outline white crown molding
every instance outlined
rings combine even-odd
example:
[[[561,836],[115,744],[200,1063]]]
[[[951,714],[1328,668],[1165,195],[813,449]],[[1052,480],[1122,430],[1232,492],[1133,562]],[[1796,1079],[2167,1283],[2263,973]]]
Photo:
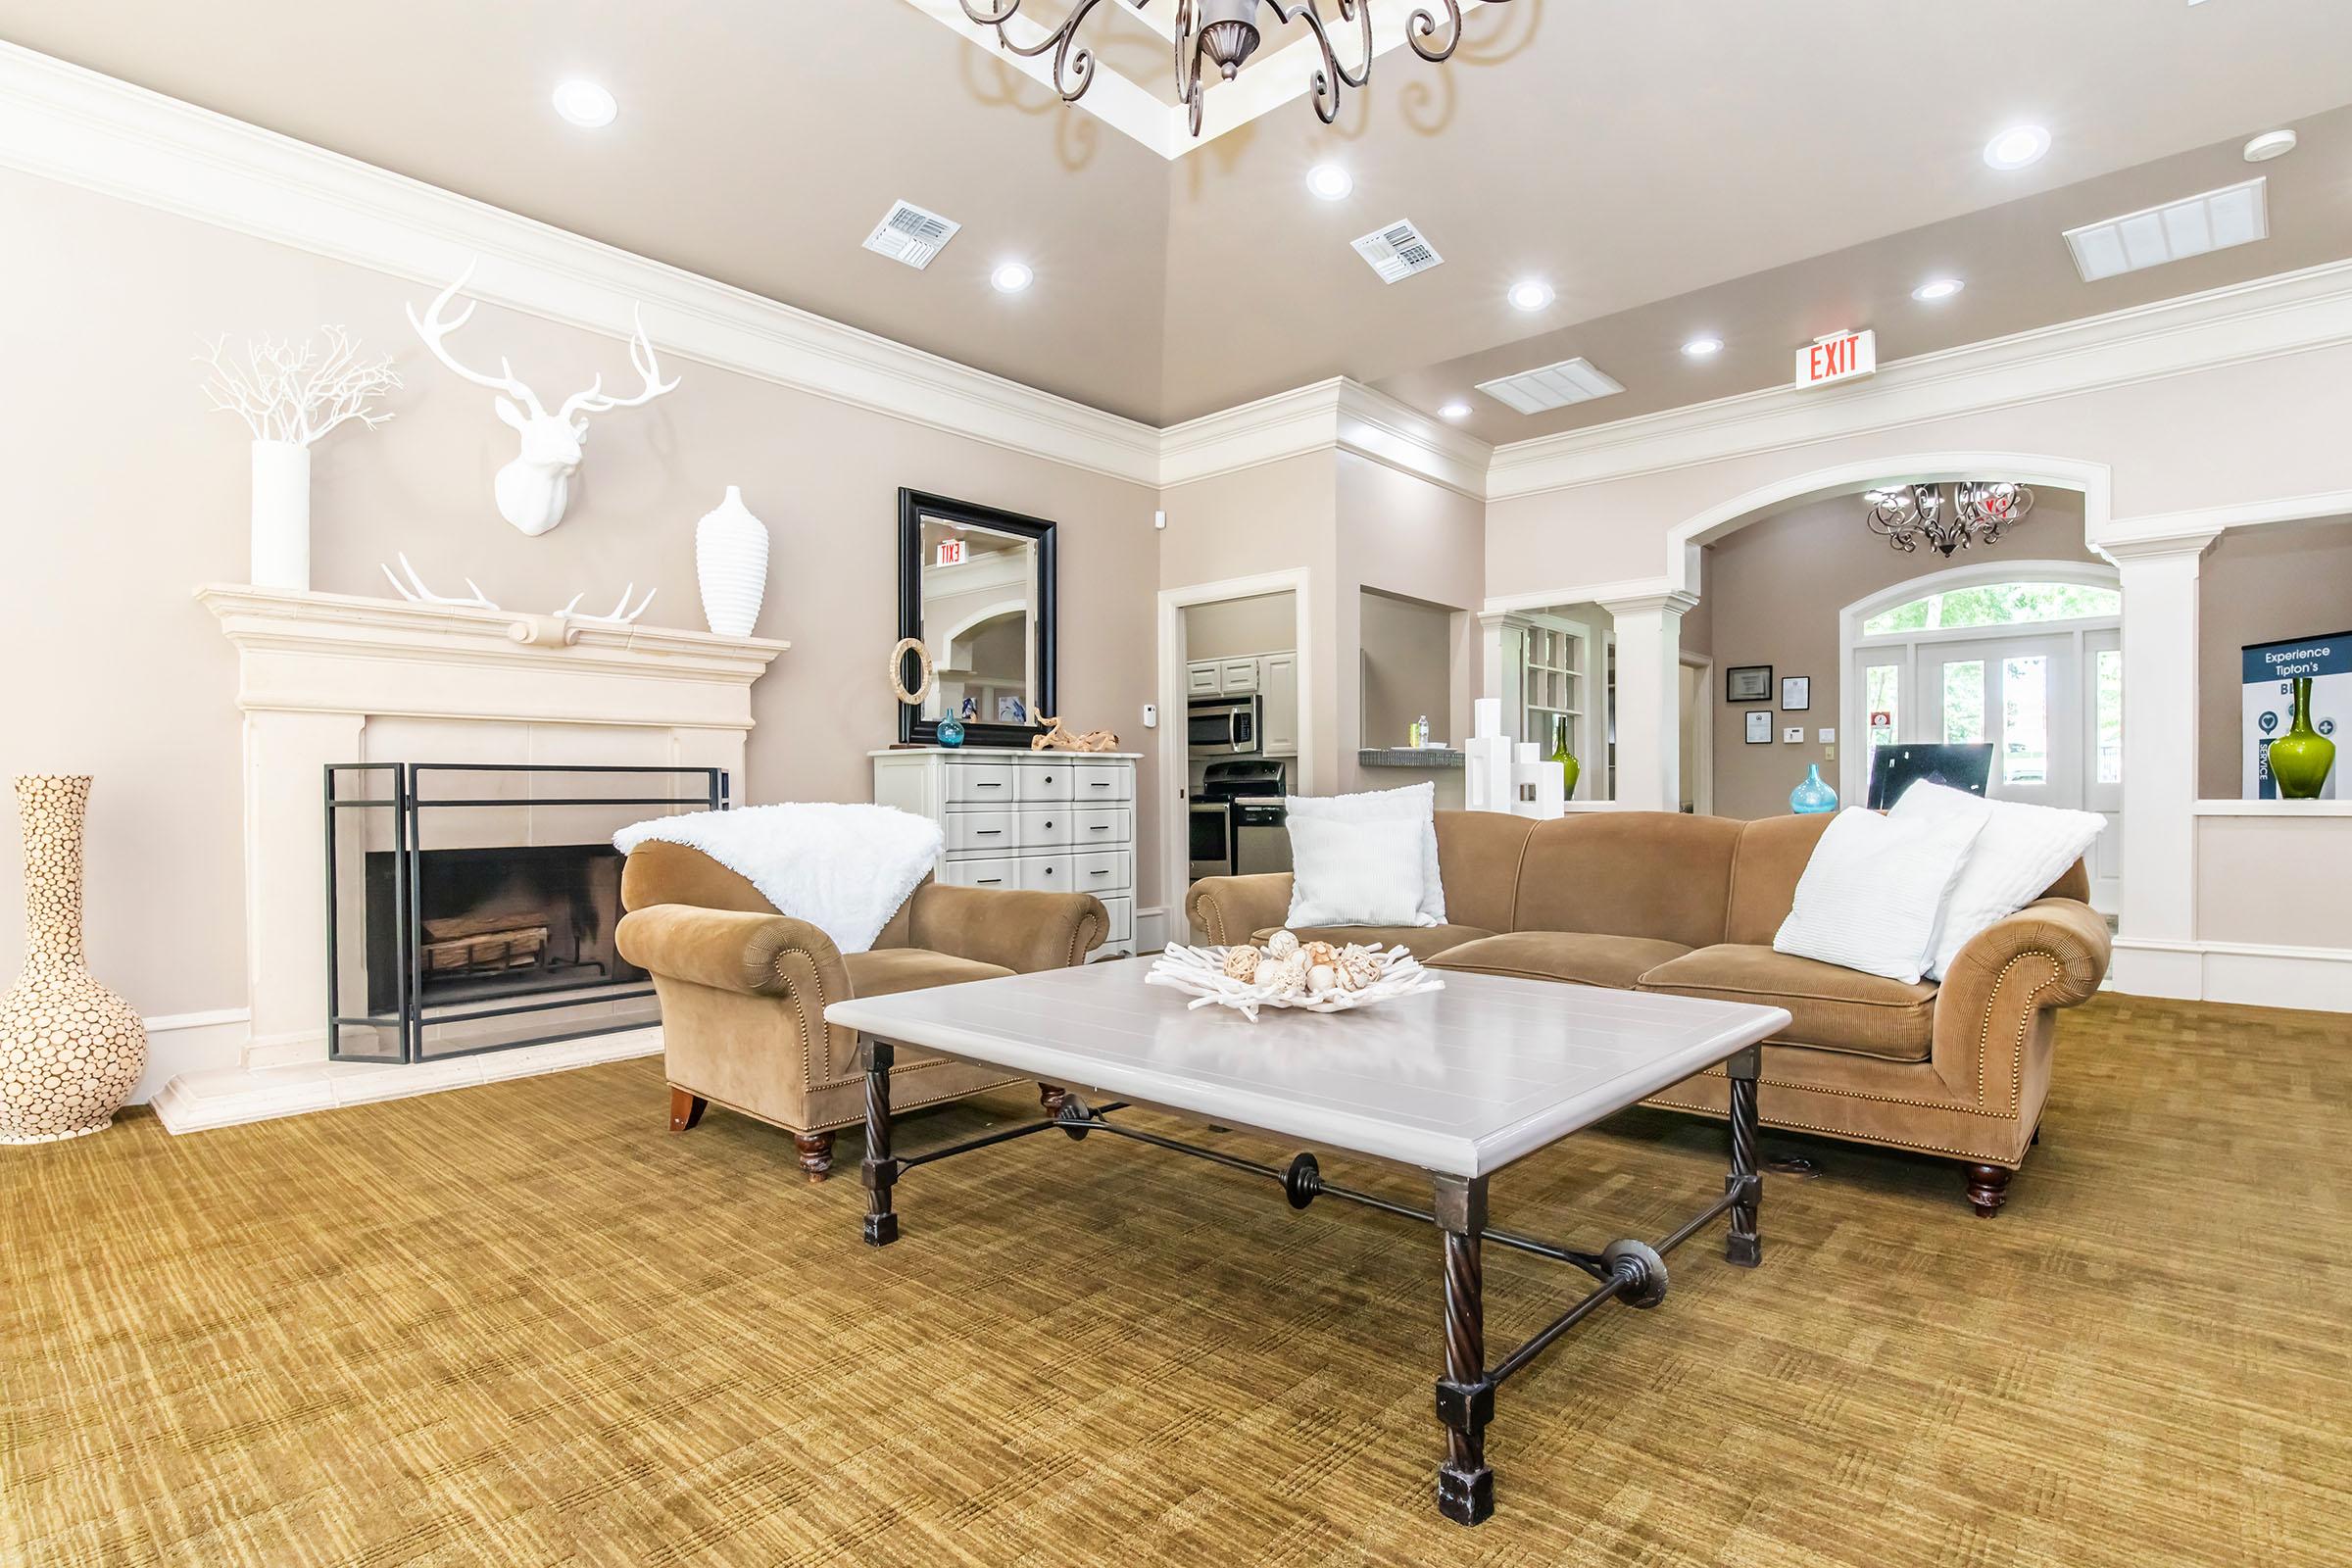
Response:
[[[1384,394],[1346,378],[1332,378],[1170,426],[1162,432],[1159,482],[1164,489],[1326,449],[1350,451],[1469,497],[1483,500],[1490,449],[1484,442],[1433,419]]]
[[[1496,447],[1486,485],[1490,500],[1511,499],[1939,420],[2164,378],[2352,341],[2352,262],[2340,262],[1882,365],[1876,376],[1826,389],[1774,388]]]
[[[0,42],[0,165],[438,288],[478,256],[469,294],[554,320],[627,339],[638,302],[664,355],[721,368],[907,421],[1143,485],[1156,483],[1159,432],[1150,427],[16,46]]]
[[[2100,549],[2154,553],[2164,541],[2180,540],[2183,547],[2200,535],[2210,536],[2230,529],[2303,520],[2352,515],[2352,488],[2116,519],[2096,543]]]

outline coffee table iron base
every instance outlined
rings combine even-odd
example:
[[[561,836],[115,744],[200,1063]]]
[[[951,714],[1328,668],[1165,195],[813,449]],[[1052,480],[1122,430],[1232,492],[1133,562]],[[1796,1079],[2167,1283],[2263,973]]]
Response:
[[[1284,1168],[1108,1121],[1123,1102],[1091,1108],[1079,1094],[1063,1089],[1049,1117],[902,1157],[892,1152],[888,1079],[895,1053],[889,1042],[866,1040],[866,1150],[860,1176],[869,1197],[863,1236],[870,1246],[889,1246],[900,1234],[892,1195],[904,1172],[940,1159],[1058,1128],[1075,1141],[1097,1131],[1177,1152],[1278,1182],[1295,1210],[1324,1195],[1436,1225],[1443,1236],[1445,1373],[1436,1383],[1436,1413],[1446,1432],[1446,1456],[1437,1477],[1440,1513],[1460,1524],[1476,1525],[1494,1513],[1494,1471],[1485,1463],[1484,1445],[1497,1388],[1592,1312],[1611,1300],[1638,1309],[1655,1308],[1670,1286],[1664,1257],[1715,1220],[1730,1214],[1724,1254],[1735,1266],[1753,1267],[1760,1263],[1757,1086],[1761,1048],[1750,1046],[1727,1060],[1732,1162],[1721,1197],[1654,1246],[1631,1238],[1615,1241],[1594,1254],[1488,1226],[1488,1177],[1433,1176],[1434,1203],[1429,1211],[1324,1181],[1314,1155],[1300,1152]],[[1595,1287],[1490,1369],[1484,1345],[1482,1249],[1486,1242],[1568,1263],[1595,1279]]]

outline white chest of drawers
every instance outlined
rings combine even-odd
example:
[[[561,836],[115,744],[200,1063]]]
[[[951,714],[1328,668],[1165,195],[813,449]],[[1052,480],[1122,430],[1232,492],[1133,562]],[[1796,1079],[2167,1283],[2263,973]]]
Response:
[[[925,748],[872,752],[874,801],[941,822],[946,840],[935,875],[950,885],[1090,893],[1102,900],[1110,916],[1110,930],[1095,956],[1135,954],[1136,754],[1069,754],[971,748]]]

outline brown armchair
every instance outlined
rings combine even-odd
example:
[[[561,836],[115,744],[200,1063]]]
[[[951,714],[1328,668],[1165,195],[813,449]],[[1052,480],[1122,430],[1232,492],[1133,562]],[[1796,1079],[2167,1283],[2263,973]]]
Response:
[[[823,930],[778,912],[748,880],[692,848],[651,841],[630,854],[622,875],[624,915],[615,932],[621,956],[650,972],[662,1004],[671,1132],[690,1129],[710,1102],[790,1131],[809,1179],[821,1180],[830,1168],[835,1130],[863,1118],[863,1088],[855,1033],[823,1021],[830,1002],[1073,965],[1102,943],[1108,929],[1108,913],[1093,896],[950,887],[927,881],[903,905],[867,953],[843,955]],[[991,1070],[901,1050],[892,1073],[894,1110],[940,1102],[1017,1081]]]

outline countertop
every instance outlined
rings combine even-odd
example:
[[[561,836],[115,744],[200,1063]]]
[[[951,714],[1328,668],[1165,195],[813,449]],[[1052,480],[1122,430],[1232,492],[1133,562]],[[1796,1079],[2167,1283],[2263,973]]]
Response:
[[[1358,753],[1359,765],[1367,767],[1429,769],[1460,768],[1464,766],[1464,753],[1449,747],[1393,747],[1361,749]]]

